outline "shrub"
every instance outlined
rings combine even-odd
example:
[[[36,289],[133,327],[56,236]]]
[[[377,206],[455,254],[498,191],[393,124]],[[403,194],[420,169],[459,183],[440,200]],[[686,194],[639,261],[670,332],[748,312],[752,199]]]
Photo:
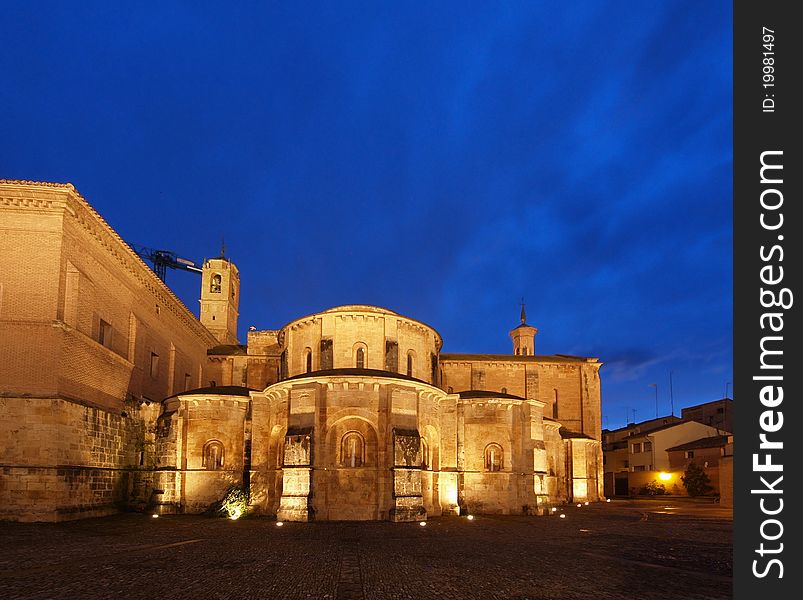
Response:
[[[244,487],[237,485],[233,485],[226,492],[223,499],[212,504],[207,512],[212,515],[231,519],[235,520],[245,515],[247,511],[249,500],[249,493]]]
[[[694,497],[704,495],[714,490],[710,484],[710,479],[703,469],[692,461],[688,466],[684,474],[681,478],[683,484],[686,489],[689,496]]]
[[[659,483],[657,480],[653,480],[642,487],[639,491],[639,495],[650,495],[648,496],[662,495],[666,494],[666,490],[664,484]]]

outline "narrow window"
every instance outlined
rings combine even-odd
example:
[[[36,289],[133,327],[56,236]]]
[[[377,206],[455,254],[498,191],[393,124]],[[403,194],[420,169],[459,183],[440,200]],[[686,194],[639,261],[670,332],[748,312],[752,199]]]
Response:
[[[557,420],[558,418],[558,391],[557,389],[553,389],[554,394],[553,405],[553,413],[552,417]]]
[[[485,447],[485,470],[491,472],[497,472],[502,470],[503,466],[503,451],[501,445],[494,443],[492,443]]]
[[[358,347],[355,352],[355,364],[356,368],[361,369],[365,369],[365,348],[361,347]]]
[[[202,459],[202,467],[208,470],[218,470],[222,468],[224,464],[224,448],[222,443],[217,440],[210,440],[204,445]]]
[[[694,451],[687,451],[686,454],[686,458],[694,458]]]
[[[406,374],[411,377],[413,376],[414,364],[414,353],[410,350],[407,355],[407,363]]]
[[[100,344],[107,347],[111,347],[112,333],[112,329],[111,325],[107,322],[101,319],[99,324],[98,339]]]
[[[331,339],[322,339],[320,343],[319,365],[319,369],[324,370],[333,369],[333,344]]]
[[[421,439],[422,461],[421,468],[428,471],[431,467],[429,449],[427,442],[422,438]]]
[[[211,277],[210,288],[210,293],[221,293],[222,285],[222,277],[220,273],[216,273]]]
[[[185,373],[184,380],[184,391],[186,391],[190,389],[191,383],[191,376],[189,373]]]
[[[398,343],[393,340],[386,340],[385,349],[385,370],[391,372],[398,372],[399,365],[398,348]]]
[[[308,373],[312,372],[312,352],[310,348],[306,348],[308,349],[305,349],[305,365],[306,373]]]
[[[341,466],[353,468],[363,466],[365,459],[365,443],[361,434],[355,431],[345,433],[341,441],[341,458],[340,462]]]
[[[506,394],[507,394],[507,388],[503,387],[502,389],[501,387],[501,393]]]
[[[159,355],[151,351],[150,360],[150,376],[156,378],[158,375],[159,359]]]

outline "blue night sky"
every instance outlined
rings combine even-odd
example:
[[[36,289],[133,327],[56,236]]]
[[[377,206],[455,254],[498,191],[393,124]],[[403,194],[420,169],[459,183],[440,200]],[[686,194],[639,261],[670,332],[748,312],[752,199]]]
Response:
[[[219,254],[221,236],[242,277],[241,340],[249,326],[274,329],[299,316],[345,303],[377,304],[426,322],[443,334],[445,352],[511,353],[508,331],[518,323],[520,297],[525,296],[529,323],[539,328],[536,353],[596,356],[602,361],[604,427],[655,416],[655,382],[662,415],[670,411],[669,372],[673,372],[675,408],[721,398],[732,377],[732,68],[731,1],[706,2],[314,3],[256,3],[215,11],[206,3],[138,3],[124,11],[114,2],[5,3],[0,95],[0,178],[71,182],[126,240],[199,260]],[[167,281],[197,315],[199,276],[170,270]]]

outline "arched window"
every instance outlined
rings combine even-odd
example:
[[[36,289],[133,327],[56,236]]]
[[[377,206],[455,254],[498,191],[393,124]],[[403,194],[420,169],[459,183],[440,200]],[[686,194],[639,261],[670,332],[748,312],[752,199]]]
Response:
[[[448,386],[447,389],[447,393],[450,394],[454,393],[453,387],[452,386]]]
[[[216,273],[211,277],[210,288],[210,293],[221,293],[222,285],[222,277],[220,273]]]
[[[304,352],[305,364],[306,373],[312,372],[312,351],[310,348],[306,348]]]
[[[367,360],[366,359],[367,349],[364,343],[358,341],[354,348],[354,363],[356,368],[361,369],[367,368],[366,367]]]
[[[425,470],[431,470],[431,465],[429,447],[427,443],[424,438],[421,438],[421,451],[422,461],[421,468]]]
[[[554,394],[553,403],[553,416],[552,414],[553,419],[558,419],[558,391],[557,389],[553,389]]]
[[[506,387],[502,387],[501,389],[501,393],[506,394],[507,394],[507,389]]]
[[[414,370],[415,354],[411,349],[407,354],[407,365],[406,374],[411,377],[413,376]]]
[[[340,462],[341,466],[354,468],[362,466],[365,461],[365,443],[364,439],[360,433],[356,431],[351,431],[344,434],[341,440]]]
[[[485,452],[485,457],[484,461],[485,465],[485,470],[491,472],[497,472],[502,470],[503,466],[503,451],[501,445],[494,443],[486,445]]]
[[[210,440],[203,446],[202,467],[208,470],[218,470],[223,468],[224,464],[224,446],[219,440]]]

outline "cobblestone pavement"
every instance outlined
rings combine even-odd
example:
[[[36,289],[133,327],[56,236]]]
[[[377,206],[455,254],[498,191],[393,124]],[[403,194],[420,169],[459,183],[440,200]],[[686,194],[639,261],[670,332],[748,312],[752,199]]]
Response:
[[[431,519],[426,526],[380,522],[286,523],[278,528],[275,521],[258,518],[230,521],[194,516],[164,516],[156,520],[140,513],[56,524],[0,523],[0,598],[138,598],[397,599],[601,599],[707,599],[731,597],[732,555],[732,512],[709,505],[666,499],[659,501],[618,501],[562,509],[566,517],[477,516],[473,521],[457,517]]]

